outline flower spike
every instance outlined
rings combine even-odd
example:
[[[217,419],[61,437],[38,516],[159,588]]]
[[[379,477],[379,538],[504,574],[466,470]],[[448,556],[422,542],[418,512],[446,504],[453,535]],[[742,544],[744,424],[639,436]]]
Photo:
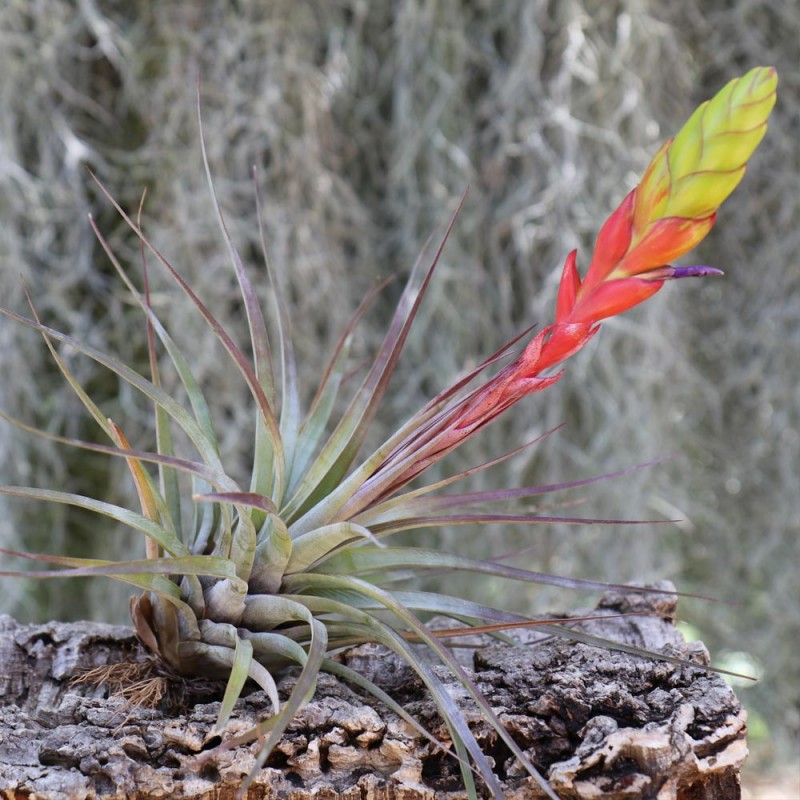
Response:
[[[716,220],[717,210],[742,179],[748,160],[766,132],[767,121],[776,101],[777,75],[773,68],[759,67],[728,83],[715,97],[699,106],[673,140],[664,143],[649,165],[639,185],[624,200],[601,228],[586,278],[579,280],[574,252],[567,258],[559,292],[554,329],[543,351],[540,368],[553,366],[573,352],[563,340],[575,338],[576,331],[562,326],[575,323],[588,330],[604,318],[624,312],[655,294],[666,280],[720,274],[711,267],[671,267],[670,262],[688,253],[707,235]]]
[[[423,414],[411,421],[406,437],[383,458],[341,509],[338,519],[358,513],[394,493],[526,395],[549,387],[560,375],[542,379],[542,373],[579,352],[598,331],[601,320],[624,312],[656,294],[667,280],[722,275],[720,270],[707,266],[674,267],[669,262],[686,254],[708,234],[716,219],[716,211],[742,178],[747,161],[766,132],[767,120],[776,100],[777,74],[773,68],[759,67],[730,82],[715,97],[699,106],[674,139],[665,142],[650,163],[639,185],[629,193],[600,229],[588,273],[582,281],[577,268],[577,250],[570,253],[565,261],[557,298],[554,324],[540,332],[528,345],[519,358],[460,401],[441,410],[433,420]]]

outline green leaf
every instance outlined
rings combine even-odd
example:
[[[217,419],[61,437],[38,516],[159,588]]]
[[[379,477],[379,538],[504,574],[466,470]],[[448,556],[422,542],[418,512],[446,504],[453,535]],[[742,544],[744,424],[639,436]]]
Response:
[[[148,323],[158,336],[168,354],[185,390],[197,422],[215,451],[218,452],[217,440],[212,418],[206,401],[186,358],[162,324],[145,297],[138,291],[97,226],[93,218],[90,218],[90,224],[100,244],[130,293],[137,302],[147,318]],[[160,386],[156,360],[151,357],[151,369],[154,385]],[[156,411],[163,408],[156,403]]]
[[[508,566],[494,562],[477,560],[455,554],[419,548],[387,547],[382,549],[367,547],[361,548],[349,547],[336,553],[315,568],[314,573],[353,575],[383,572],[389,570],[409,568],[420,569],[449,569],[493,575],[519,581],[543,583],[567,588],[605,591],[609,589],[618,589],[635,592],[651,592],[656,590],[638,587],[562,577]],[[294,580],[302,582],[304,575],[295,575]]]
[[[292,343],[291,326],[291,318],[278,281],[269,258],[263,222],[261,197],[254,168],[254,177],[259,233],[264,260],[276,307],[282,371],[282,395],[280,425],[281,437],[285,454],[287,475],[292,470],[297,444],[301,417],[296,360]]]
[[[551,516],[535,514],[513,513],[476,513],[474,514],[445,514],[400,518],[380,523],[373,523],[370,527],[376,536],[385,536],[412,529],[449,526],[483,525],[492,523],[517,524],[545,524],[590,525],[610,524],[619,525],[654,525],[674,523],[674,520],[654,519],[621,519]]]
[[[201,756],[201,760],[213,758],[216,753],[239,746],[263,735],[266,737],[252,770],[239,789],[239,796],[245,796],[250,783],[261,768],[290,723],[302,706],[308,702],[314,693],[317,679],[327,648],[327,633],[324,625],[315,618],[304,605],[285,597],[259,595],[248,597],[246,610],[241,623],[252,630],[254,619],[276,621],[302,620],[309,625],[311,637],[306,661],[291,693],[280,713],[242,735],[229,740],[219,747]],[[253,617],[248,624],[248,612]]]
[[[193,495],[193,499],[205,502],[218,502],[259,509],[269,514],[275,515],[277,511],[275,505],[269,497],[253,492],[213,492],[215,493],[197,494]]]
[[[390,281],[386,280],[374,285],[363,299],[338,342],[321,381],[309,412],[300,429],[287,490],[290,494],[295,492],[306,473],[312,458],[320,447],[323,436],[328,425],[338,392],[344,378],[353,332],[361,318],[378,294]]]
[[[263,524],[258,536],[260,540],[256,546],[255,562],[253,572],[249,581],[251,593],[259,593],[270,594],[275,593],[279,590],[283,576],[292,554],[293,547],[291,538],[283,520],[275,514],[269,514]]]
[[[479,491],[429,496],[432,492],[463,478],[501,462],[548,436],[560,428],[560,426],[551,430],[529,443],[483,465],[432,484],[398,495],[369,508],[355,517],[354,521],[371,526],[388,522],[395,522],[406,518],[413,519],[462,508],[468,509],[556,493],[575,489],[627,475],[635,471],[651,467],[666,459],[658,459],[609,473],[572,481],[507,489]]]
[[[211,735],[221,733],[229,721],[231,714],[248,678],[255,680],[267,694],[273,707],[273,714],[279,714],[280,705],[276,684],[270,673],[253,658],[253,646],[251,642],[238,636],[234,631],[235,649],[231,652],[231,670],[215,726]]]
[[[27,424],[11,416],[0,410],[0,418],[20,429],[46,440],[94,452],[107,454],[115,457],[132,458],[165,466],[197,477],[220,490],[227,490],[230,494],[235,495],[236,485],[225,473],[211,468],[202,462],[186,459],[163,453],[121,448],[115,445],[105,445],[58,435]]]
[[[291,557],[286,568],[286,574],[304,571],[314,564],[332,553],[343,544],[359,539],[371,540],[376,545],[381,546],[370,530],[362,526],[349,522],[330,524],[297,537],[294,541]]]
[[[293,639],[283,633],[256,631],[252,631],[242,628],[238,634],[253,644],[255,659],[269,667],[273,660],[277,669],[293,662],[303,667],[307,660],[307,654],[301,645]]]
[[[237,581],[234,565],[231,561],[213,556],[199,555],[182,557],[119,561],[67,558],[7,550],[0,548],[0,552],[13,556],[62,564],[72,563],[78,565],[71,569],[34,572],[18,572],[0,573],[9,575],[45,578],[137,575],[204,575]],[[240,581],[240,585],[246,588],[246,584]]]
[[[327,611],[356,619],[371,630],[375,641],[384,645],[396,653],[414,669],[430,691],[449,730],[458,754],[466,787],[474,794],[474,783],[471,772],[465,765],[467,751],[472,758],[485,782],[496,797],[502,797],[502,792],[494,774],[455,701],[430,667],[410,645],[390,627],[366,613],[345,604],[324,598],[295,595],[294,599],[307,605],[311,611],[317,614]],[[304,575],[315,580],[315,585],[320,588],[335,588],[352,589],[372,598],[370,591],[361,591],[360,585],[365,583],[329,576]]]
[[[276,488],[274,490],[277,495],[281,495],[284,475],[284,458],[281,443],[280,433],[274,411],[255,373],[245,357],[227,332],[187,283],[169,262],[147,238],[138,226],[134,223],[100,181],[90,172],[99,189],[111,203],[130,228],[167,271],[198,310],[223,346],[243,377],[259,410],[261,420],[266,427],[270,438],[274,459]]]
[[[275,409],[276,396],[271,346],[258,297],[227,227],[219,204],[211,174],[205,142],[200,105],[200,96],[198,91],[197,110],[202,156],[207,180],[218,220],[229,250],[245,308],[254,360],[256,378],[263,391],[270,408]],[[274,495],[278,500],[283,493],[285,442],[277,433],[274,420],[259,415],[256,421],[256,435],[251,490],[264,495]],[[257,514],[254,521],[257,526],[262,523],[262,516]],[[256,203],[259,201],[256,183]],[[259,226],[261,229],[261,216],[259,211]],[[266,246],[264,252],[266,258]]]
[[[174,582],[163,575],[157,574],[135,573],[109,574],[92,572],[89,576],[99,574],[152,593],[171,604],[180,616],[185,630],[193,632],[197,628],[195,613],[181,598],[180,590]],[[112,565],[116,562],[97,559],[89,559],[38,554],[1,549],[0,552],[10,556],[81,569]],[[32,577],[51,578],[65,577],[65,571],[50,571],[39,573],[24,571],[6,571],[0,574],[10,577]]]
[[[250,515],[241,507],[237,507],[238,517],[233,531],[231,549],[229,556],[236,566],[236,574],[245,582],[249,580],[253,568],[256,550],[256,530]]]
[[[371,694],[410,726],[444,753],[464,763],[449,747],[430,733],[400,705],[377,685],[356,671],[337,661],[325,659],[322,665],[323,670],[330,673],[344,680],[355,685]],[[466,762],[467,769],[472,767]]]
[[[718,673],[751,681],[755,680],[753,677],[729,671],[725,669],[709,665],[696,663],[688,660],[649,650],[591,634],[586,632],[554,624],[550,626],[544,625],[539,629],[543,632],[604,649],[622,652],[645,659],[661,661],[683,667],[687,667],[697,670]]]
[[[313,581],[312,586],[351,589],[377,601],[394,614],[432,650],[452,672],[477,704],[486,720],[551,800],[559,800],[545,780],[519,747],[492,710],[488,702],[461,665],[425,626],[391,594],[357,578],[308,575],[303,577],[323,579]],[[492,771],[454,701],[447,691],[437,690],[434,695],[442,714],[451,720],[456,734],[462,740],[491,790],[502,796],[502,792]],[[411,652],[405,657],[424,679],[423,674],[418,668],[425,665]],[[386,628],[388,636],[400,638],[394,632]],[[403,649],[409,648],[406,643],[402,642]]]
[[[34,487],[0,486],[0,494],[74,506],[94,512],[115,520],[143,533],[169,553],[176,556],[189,556],[189,550],[176,535],[159,524],[148,519],[142,515],[122,507],[76,494],[52,490],[40,489]]]
[[[91,346],[5,308],[0,308],[0,313],[22,324],[37,330],[50,338],[68,345],[109,369],[165,410],[185,432],[198,450],[205,463],[220,473],[225,474],[215,447],[193,417],[176,401],[160,388],[118,360],[101,352]]]
[[[182,520],[180,489],[176,471],[158,464],[159,486],[167,509],[166,514],[172,522],[173,529],[182,533],[185,531]],[[154,406],[154,414],[156,429],[156,448],[159,453],[174,456],[174,445],[169,418],[162,408]],[[146,328],[151,381],[157,386],[162,387],[154,338],[154,327],[148,318]],[[146,248],[140,242],[140,249],[144,287],[145,310],[152,311],[150,299],[149,279],[147,267]],[[197,582],[190,590],[192,608],[196,608],[198,596],[203,594]],[[140,224],[146,191],[141,196],[136,223]]]
[[[37,312],[31,297],[26,288],[25,293],[31,312],[35,318],[35,322],[27,321],[42,334],[44,341],[59,370],[66,380],[73,391],[100,427],[113,442],[114,437],[109,423],[106,417],[83,388],[58,353],[53,344],[49,332],[42,326]],[[1,309],[3,313],[19,321],[27,319]]]
[[[228,679],[216,722],[212,735],[218,735],[227,724],[236,702],[240,696],[248,677],[253,654],[253,648],[251,643],[237,636],[232,661],[230,675]]]
[[[257,377],[270,403],[274,407],[276,398],[274,384],[271,348],[265,322],[257,295],[237,249],[230,234],[221,209],[212,177],[205,141],[200,104],[200,95],[198,91],[197,100],[197,112],[202,158],[208,186],[219,225],[226,242],[244,303]]]
[[[335,430],[310,469],[295,495],[282,512],[293,533],[304,533],[333,521],[333,517],[364,479],[360,469],[343,482],[344,476],[356,457],[380,405],[400,354],[461,206],[461,202],[453,216],[419,287],[416,282],[422,261],[417,261],[401,297],[388,331],[374,364]]]

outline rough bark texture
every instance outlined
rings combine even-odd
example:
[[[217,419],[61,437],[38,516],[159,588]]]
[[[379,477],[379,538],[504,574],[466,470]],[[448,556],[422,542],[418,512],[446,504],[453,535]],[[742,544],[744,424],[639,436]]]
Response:
[[[646,660],[561,639],[539,640],[517,647],[487,646],[470,653],[477,683],[516,740],[548,778],[562,799],[733,800],[740,797],[739,769],[746,755],[746,715],[731,690],[718,676],[699,669]],[[231,798],[254,762],[255,745],[240,747],[199,768],[195,755],[219,741],[209,740],[219,703],[198,701],[180,713],[126,708],[120,697],[107,697],[104,688],[70,682],[85,668],[146,657],[129,628],[86,623],[21,626],[9,617],[0,617],[0,787],[8,798],[201,798]],[[315,698],[304,708],[251,788],[247,798],[390,800],[452,800],[463,797],[457,766],[384,707],[329,676],[321,676]],[[654,616],[592,621],[575,627],[594,634],[706,664],[708,656],[701,643],[686,645],[672,625],[674,599],[663,595],[605,595],[597,613],[648,611]],[[366,645],[347,652],[342,659],[380,684],[435,735],[446,740],[447,732],[413,671],[376,646]],[[509,800],[542,797],[540,791],[484,722],[459,685],[451,688],[501,777]],[[256,691],[239,701],[226,736],[244,731],[269,707],[262,693]],[[293,676],[285,676],[281,689],[289,688]]]

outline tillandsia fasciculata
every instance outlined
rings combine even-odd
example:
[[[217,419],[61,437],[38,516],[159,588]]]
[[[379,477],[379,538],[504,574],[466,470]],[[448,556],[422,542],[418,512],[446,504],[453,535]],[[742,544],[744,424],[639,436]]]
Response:
[[[112,443],[102,446],[54,436],[3,415],[9,421],[47,437],[126,459],[141,503],[139,511],[63,491],[4,486],[3,494],[77,506],[122,523],[145,535],[145,559],[119,562],[4,552],[55,564],[64,569],[23,573],[39,577],[106,576],[134,585],[142,593],[131,601],[131,616],[141,641],[177,674],[227,679],[215,731],[222,733],[248,678],[265,691],[272,712],[260,726],[220,745],[226,749],[261,737],[256,774],[297,712],[312,696],[319,671],[329,671],[373,694],[419,730],[419,725],[377,686],[332,658],[338,649],[367,641],[383,644],[413,666],[439,706],[450,740],[436,743],[457,757],[469,797],[477,797],[476,774],[492,796],[502,796],[501,786],[463,716],[430,665],[441,661],[457,676],[491,726],[547,794],[556,798],[527,755],[519,749],[444,642],[464,628],[479,632],[537,622],[527,617],[446,594],[446,577],[440,593],[395,589],[396,578],[459,570],[514,581],[532,581],[579,589],[603,589],[608,584],[553,576],[442,551],[394,544],[391,537],[411,529],[462,524],[564,522],[525,510],[508,511],[508,503],[587,482],[453,494],[448,487],[515,454],[511,453],[429,484],[417,481],[429,468],[527,395],[546,389],[562,377],[553,369],[583,348],[599,331],[601,321],[645,301],[673,279],[721,274],[714,267],[671,265],[707,236],[719,208],[741,180],[747,162],[764,135],[776,97],[775,69],[760,67],[727,84],[714,98],[699,107],[677,135],[660,148],[640,181],[601,228],[587,273],[581,280],[575,251],[565,259],[553,322],[515,352],[523,333],[432,399],[372,453],[361,451],[448,235],[424,267],[422,259],[412,271],[377,356],[339,419],[331,418],[346,375],[353,329],[381,287],[377,285],[358,309],[336,347],[309,409],[301,408],[286,304],[276,301],[281,380],[276,380],[266,324],[254,289],[217,204],[204,145],[202,154],[212,196],[238,282],[249,329],[252,358],[248,358],[185,281],[102,186],[101,190],[211,328],[238,369],[251,397],[256,423],[252,476],[246,488],[232,479],[221,462],[214,422],[192,369],[191,354],[183,354],[151,306],[147,288],[140,292],[92,221],[97,237],[146,319],[151,374],[146,378],[113,357],[43,324],[31,303],[31,318],[6,309],[2,314],[39,332],[64,377]],[[108,368],[153,403],[158,451],[133,450],[121,425],[107,418],[75,378],[61,350],[72,349]],[[184,404],[163,389],[159,364],[165,351],[189,401]],[[293,691],[283,702],[276,689],[275,672],[293,664],[300,669]],[[422,620],[433,613],[459,621],[461,629],[432,631]],[[194,448],[190,455],[179,455],[172,443],[176,428]],[[191,482],[190,504],[180,491]]]

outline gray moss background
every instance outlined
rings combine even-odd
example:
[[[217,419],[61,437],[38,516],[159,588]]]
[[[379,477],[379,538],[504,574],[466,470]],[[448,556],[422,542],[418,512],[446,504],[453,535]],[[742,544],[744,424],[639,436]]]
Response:
[[[485,479],[495,486],[555,482],[598,474],[671,454],[671,460],[580,493],[584,501],[564,514],[683,520],[679,524],[448,531],[445,544],[476,556],[528,548],[523,561],[537,569],[613,581],[671,578],[681,589],[736,601],[739,607],[684,601],[681,611],[719,658],[762,672],[760,684],[739,691],[751,714],[759,758],[789,765],[797,751],[800,617],[798,470],[800,459],[800,10],[795,2],[706,0],[482,0],[341,0],[337,2],[105,2],[101,0],[5,0],[0,6],[0,286],[2,304],[24,313],[23,276],[45,321],[146,370],[145,327],[88,227],[91,212],[125,263],[139,274],[138,245],[89,180],[88,166],[132,212],[146,186],[145,230],[221,318],[243,336],[241,307],[205,185],[194,104],[198,66],[202,69],[205,135],[220,198],[236,242],[264,286],[250,169],[257,164],[264,188],[270,254],[291,300],[305,385],[310,392],[331,346],[374,277],[406,273],[433,228],[445,221],[468,186],[467,200],[375,432],[388,431],[450,380],[528,325],[550,321],[561,264],[574,246],[585,270],[597,229],[635,182],[660,142],[674,133],[697,104],[753,65],[774,64],[780,73],[779,106],[748,174],[693,261],[723,267],[726,279],[670,285],[643,308],[608,323],[553,390],[527,399],[450,462],[453,467],[485,460],[564,421],[564,430]],[[64,384],[37,334],[0,319],[0,409],[55,433],[97,440],[91,420]],[[245,475],[253,426],[245,390],[196,315],[154,267],[154,305],[186,347],[218,415],[223,452],[234,476]],[[1,424],[0,482],[63,488],[136,503],[124,464],[51,445]],[[12,548],[113,558],[143,552],[133,533],[79,511],[0,499],[0,545]],[[125,621],[128,591],[101,581],[32,583],[3,579],[0,608],[23,621],[53,618]],[[86,360],[68,353],[70,366],[137,447],[152,445],[149,411],[130,389]],[[589,598],[454,579],[455,587],[485,600],[527,610],[591,604]],[[396,281],[367,319],[358,347],[360,357],[374,351],[399,289]],[[422,533],[419,542],[441,541],[441,535]]]

